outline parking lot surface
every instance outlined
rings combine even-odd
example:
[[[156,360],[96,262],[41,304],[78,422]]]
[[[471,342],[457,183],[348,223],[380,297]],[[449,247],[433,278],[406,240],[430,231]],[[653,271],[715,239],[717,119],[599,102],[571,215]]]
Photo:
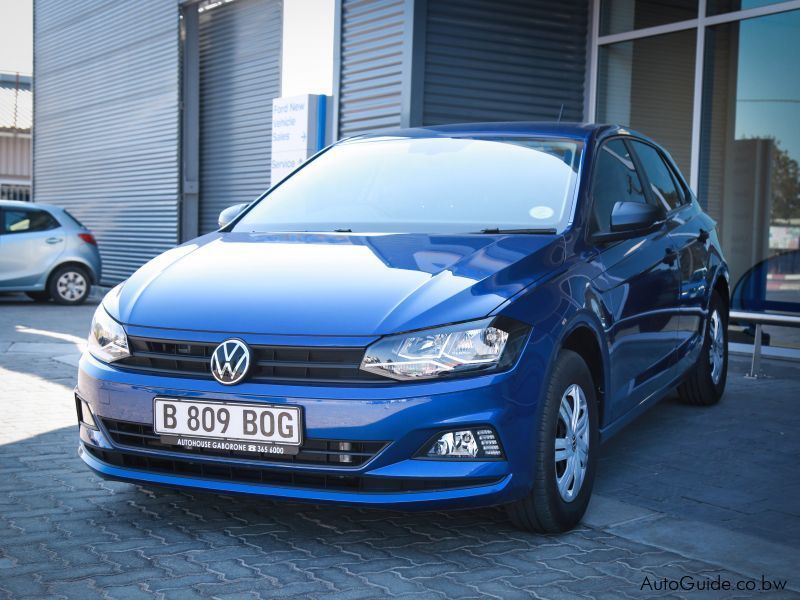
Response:
[[[727,394],[716,408],[688,407],[668,398],[604,446],[592,504],[583,524],[573,532],[557,536],[538,536],[514,530],[499,509],[441,513],[405,513],[300,504],[159,489],[103,481],[89,472],[76,454],[77,438],[72,392],[78,358],[94,307],[43,306],[12,295],[0,299],[0,597],[135,598],[281,598],[494,597],[498,598],[751,597],[769,583],[772,597],[800,597],[800,469],[796,468],[800,450],[800,367],[797,363],[765,361],[766,380],[744,379],[747,363],[741,358],[732,360]],[[700,593],[685,587],[707,584],[710,579],[744,588]],[[783,591],[773,591],[785,579]]]

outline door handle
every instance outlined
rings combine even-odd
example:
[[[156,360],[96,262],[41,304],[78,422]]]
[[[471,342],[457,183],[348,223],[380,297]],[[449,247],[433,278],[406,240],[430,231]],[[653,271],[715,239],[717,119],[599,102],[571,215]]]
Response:
[[[678,257],[677,252],[671,248],[667,248],[665,252],[665,256],[662,260],[664,263],[670,266],[674,265]]]
[[[59,243],[63,241],[63,238],[55,237],[50,237],[45,240],[47,244],[54,244]]]
[[[710,235],[709,232],[701,228],[699,231],[697,238],[698,241],[703,244],[708,240]]]

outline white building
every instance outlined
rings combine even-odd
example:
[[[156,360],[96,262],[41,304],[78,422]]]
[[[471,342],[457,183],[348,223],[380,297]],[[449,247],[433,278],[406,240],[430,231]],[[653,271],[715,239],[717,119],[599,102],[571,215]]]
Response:
[[[31,77],[17,74],[0,73],[0,199],[8,199],[29,201],[31,197],[31,179],[32,175],[31,156],[32,97],[31,86]]]

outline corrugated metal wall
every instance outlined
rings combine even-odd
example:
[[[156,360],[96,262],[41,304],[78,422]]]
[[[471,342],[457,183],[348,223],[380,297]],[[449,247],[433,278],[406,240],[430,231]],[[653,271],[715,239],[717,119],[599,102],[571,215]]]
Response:
[[[425,125],[461,122],[513,120],[556,120],[564,103],[563,121],[583,121],[583,108],[588,18],[588,3],[584,0],[564,0],[560,2],[541,0],[512,1],[472,0],[427,0],[425,64],[422,120]]]
[[[516,120],[556,120],[563,104],[563,121],[583,121],[583,111],[589,7],[587,0],[566,0],[557,3],[540,0],[341,0],[338,73],[339,137],[386,128],[464,122]]]
[[[269,187],[270,181],[272,118],[272,100],[280,96],[282,27],[282,0],[239,0],[200,13],[200,232],[204,233],[216,229],[219,212],[230,205],[253,200]]]
[[[405,23],[405,0],[341,0],[340,60],[338,77],[339,101],[338,123],[339,137],[345,137],[367,131],[401,126],[403,76],[404,72],[403,43]]]
[[[106,284],[120,281],[148,259],[175,245],[178,240],[179,147],[179,17],[177,0],[151,0],[144,4],[111,0],[95,0],[91,2],[65,2],[61,0],[36,0],[34,13],[35,71],[34,200],[65,206],[96,233],[104,263],[103,279]]]

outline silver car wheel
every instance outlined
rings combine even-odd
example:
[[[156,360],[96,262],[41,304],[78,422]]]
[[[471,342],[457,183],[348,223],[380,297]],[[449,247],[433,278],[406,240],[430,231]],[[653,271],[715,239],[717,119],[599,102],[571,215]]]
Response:
[[[84,275],[76,271],[67,271],[60,276],[56,283],[56,289],[58,294],[63,300],[70,301],[74,301],[78,300],[84,296],[86,292],[88,283]]]
[[[560,404],[555,441],[555,474],[558,491],[562,499],[566,502],[572,502],[578,496],[587,472],[589,453],[589,416],[585,393],[579,385],[574,384],[569,386],[562,396]]]
[[[725,358],[724,352],[725,350],[724,327],[719,312],[715,309],[711,315],[709,323],[709,363],[711,371],[711,378],[715,386],[719,383],[723,369]]]

